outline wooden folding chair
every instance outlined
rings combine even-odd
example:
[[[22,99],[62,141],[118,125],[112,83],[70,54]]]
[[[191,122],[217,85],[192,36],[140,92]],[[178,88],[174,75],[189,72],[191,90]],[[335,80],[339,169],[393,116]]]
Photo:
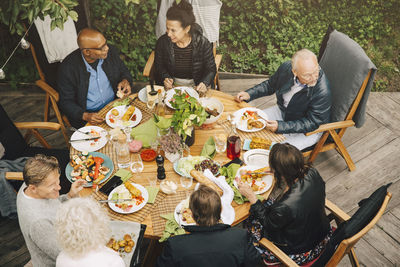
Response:
[[[143,76],[148,77],[154,80],[154,63],[155,51],[152,51],[147,61],[143,71]],[[215,88],[216,90],[220,90],[220,85],[218,71],[219,68],[222,60],[222,55],[220,54],[216,54],[216,45],[217,44],[213,43],[213,52],[217,71],[214,80]]]
[[[304,134],[307,136],[314,134],[323,132],[321,138],[311,151],[304,152],[303,155],[308,158],[308,162],[313,162],[319,153],[333,149],[337,150],[339,154],[343,157],[350,171],[355,170],[355,165],[342,141],[342,138],[347,128],[352,126],[361,127],[363,123],[363,115],[367,99],[372,86],[376,68],[362,49],[357,43],[345,35],[332,29],[328,29],[328,32],[323,43],[326,47],[323,52],[322,58],[320,62],[321,67],[324,71],[329,81],[332,95],[332,105],[331,112],[332,122],[322,125],[314,131]]]
[[[352,266],[360,266],[354,250],[354,245],[375,225],[382,216],[391,198],[391,193],[387,192],[384,200],[378,212],[368,224],[357,233],[349,238],[345,239],[339,244],[334,253],[328,262],[325,266],[329,267],[333,267],[338,265],[345,255],[349,256]],[[287,255],[281,250],[273,243],[266,238],[262,238],[259,243],[266,248],[272,253],[286,266],[292,267],[299,266]],[[326,200],[325,207],[329,210],[338,224],[345,221],[349,220],[351,217],[334,204],[327,199]]]

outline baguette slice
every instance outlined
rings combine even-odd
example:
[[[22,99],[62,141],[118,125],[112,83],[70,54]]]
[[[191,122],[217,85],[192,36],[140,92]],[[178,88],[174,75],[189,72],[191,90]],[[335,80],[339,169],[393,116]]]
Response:
[[[194,169],[190,171],[191,176],[200,183],[205,184],[205,185],[210,187],[214,190],[221,196],[223,193],[222,189],[218,186],[212,181],[208,178],[201,172]]]

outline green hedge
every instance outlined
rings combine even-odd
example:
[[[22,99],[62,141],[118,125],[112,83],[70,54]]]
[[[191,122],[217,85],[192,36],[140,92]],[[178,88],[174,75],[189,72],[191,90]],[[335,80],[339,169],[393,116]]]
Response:
[[[295,51],[301,48],[308,48],[317,53],[324,34],[329,24],[333,25],[336,29],[347,34],[361,45],[379,69],[376,81],[375,90],[398,90],[400,53],[400,38],[398,20],[400,12],[400,0],[394,0],[284,0],[223,0],[221,15],[220,43],[219,52],[223,54],[221,70],[233,72],[258,73],[272,74],[281,63],[290,58]],[[125,62],[137,80],[143,80],[142,73],[146,61],[156,42],[154,31],[154,27],[156,19],[156,0],[142,0],[139,5],[130,4],[126,6],[124,1],[91,0],[91,12],[93,24],[103,32],[110,42],[116,45],[123,53]],[[26,63],[28,57],[25,52],[19,52],[18,57],[24,60],[16,60],[20,71],[12,71],[14,76],[8,75],[12,80],[21,81],[32,81],[32,73],[26,70],[32,63]],[[0,47],[0,56],[6,48],[11,51],[10,47]]]

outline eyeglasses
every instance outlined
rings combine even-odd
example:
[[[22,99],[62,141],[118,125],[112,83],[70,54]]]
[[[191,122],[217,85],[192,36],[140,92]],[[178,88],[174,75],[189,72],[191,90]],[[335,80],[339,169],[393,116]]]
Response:
[[[97,48],[81,48],[81,50],[88,49],[98,50],[101,51],[105,51],[108,46],[107,45],[107,40],[101,47]]]
[[[318,68],[313,72],[309,74],[299,74],[298,76],[303,79],[306,80],[313,79],[311,78],[318,77],[319,73],[321,69],[321,68],[319,65]]]

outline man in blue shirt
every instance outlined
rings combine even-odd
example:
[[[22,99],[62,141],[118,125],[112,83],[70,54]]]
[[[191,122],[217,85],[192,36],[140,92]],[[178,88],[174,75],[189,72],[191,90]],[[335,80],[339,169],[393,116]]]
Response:
[[[79,128],[88,122],[92,124],[98,124],[105,120],[96,113],[114,99],[115,95],[122,97],[131,93],[132,76],[127,68],[120,58],[118,50],[114,47],[108,44],[104,36],[100,32],[87,28],[81,31],[78,35],[78,44],[79,48],[67,56],[62,63],[58,71],[57,84],[60,95],[60,108],[68,118],[73,126]]]

